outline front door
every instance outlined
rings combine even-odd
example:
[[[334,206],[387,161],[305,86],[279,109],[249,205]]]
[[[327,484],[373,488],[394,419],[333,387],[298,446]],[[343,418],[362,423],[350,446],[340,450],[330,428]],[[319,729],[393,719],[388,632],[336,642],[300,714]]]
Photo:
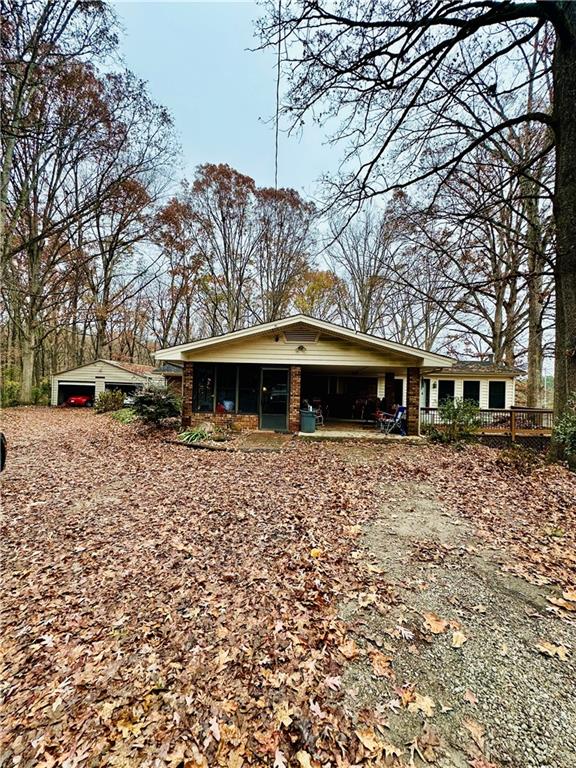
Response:
[[[286,431],[288,426],[288,405],[289,371],[284,368],[262,368],[261,388],[260,429]]]

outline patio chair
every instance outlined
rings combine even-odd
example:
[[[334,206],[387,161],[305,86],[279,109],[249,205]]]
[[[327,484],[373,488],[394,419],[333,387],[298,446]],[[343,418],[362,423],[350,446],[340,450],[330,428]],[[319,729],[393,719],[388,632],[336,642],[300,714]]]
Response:
[[[324,418],[323,414],[322,409],[321,407],[317,407],[315,410],[315,423],[316,427],[323,426],[324,426]]]
[[[406,407],[402,406],[399,406],[394,414],[383,413],[381,418],[379,419],[380,427],[380,431],[386,434],[390,434],[395,429],[399,429],[401,435],[405,437],[406,433],[404,426],[404,422],[406,411]]]

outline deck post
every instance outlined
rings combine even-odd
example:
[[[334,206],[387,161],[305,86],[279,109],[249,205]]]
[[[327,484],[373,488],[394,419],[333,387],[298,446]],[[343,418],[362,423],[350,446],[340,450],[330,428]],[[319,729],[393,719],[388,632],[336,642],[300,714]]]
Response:
[[[301,366],[291,365],[290,370],[289,401],[288,406],[288,431],[294,433],[299,432],[300,428],[301,387]]]
[[[392,412],[393,405],[395,404],[395,376],[394,372],[385,372],[385,381],[384,396],[385,406],[384,410],[388,413]]]
[[[191,425],[192,415],[193,374],[194,362],[185,361],[183,365],[182,384],[182,426],[186,427]]]
[[[510,421],[511,425],[511,438],[512,442],[516,442],[516,411],[513,409],[511,409],[511,417]]]
[[[407,417],[407,434],[410,436],[418,436],[420,429],[420,368],[416,367],[407,367],[407,395],[406,399]]]

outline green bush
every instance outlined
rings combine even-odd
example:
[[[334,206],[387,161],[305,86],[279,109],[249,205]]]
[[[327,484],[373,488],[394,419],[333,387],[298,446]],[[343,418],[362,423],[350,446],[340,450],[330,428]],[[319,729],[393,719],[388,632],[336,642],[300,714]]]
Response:
[[[6,379],[4,379],[0,390],[0,400],[3,407],[17,406],[20,402],[20,385],[17,381]]]
[[[553,433],[553,441],[563,450],[566,455],[572,462],[576,461],[576,393],[573,392],[562,415],[557,421]]]
[[[95,401],[94,408],[97,413],[102,413],[121,410],[123,406],[124,398],[124,393],[120,390],[105,390],[99,394]]]
[[[132,408],[122,408],[116,411],[111,414],[112,418],[119,422],[123,424],[131,424],[139,418],[135,413]]]
[[[145,422],[150,423],[159,423],[165,419],[179,416],[181,409],[180,402],[176,395],[167,388],[155,386],[151,386],[137,392],[134,396],[134,401],[132,409],[137,416]]]
[[[467,442],[473,439],[480,426],[479,409],[474,401],[458,399],[447,399],[440,404],[438,409],[439,419],[439,425],[431,425],[426,432],[433,441],[447,443]]]
[[[47,405],[50,403],[51,391],[50,379],[42,379],[38,385],[32,388],[32,402],[36,405]]]
[[[187,444],[191,444],[204,441],[209,437],[209,433],[201,427],[196,427],[185,430],[178,434],[178,439],[182,442]]]

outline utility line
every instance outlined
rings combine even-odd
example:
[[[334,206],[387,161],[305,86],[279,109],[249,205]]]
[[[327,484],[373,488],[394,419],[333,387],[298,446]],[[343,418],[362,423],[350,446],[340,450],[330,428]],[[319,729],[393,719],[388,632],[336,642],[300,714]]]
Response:
[[[275,127],[275,147],[274,170],[274,182],[275,190],[278,191],[278,166],[279,144],[279,123],[280,103],[281,51],[281,24],[282,0],[278,0],[278,30],[277,53],[277,59],[276,63],[277,67],[276,80],[276,104]]]

